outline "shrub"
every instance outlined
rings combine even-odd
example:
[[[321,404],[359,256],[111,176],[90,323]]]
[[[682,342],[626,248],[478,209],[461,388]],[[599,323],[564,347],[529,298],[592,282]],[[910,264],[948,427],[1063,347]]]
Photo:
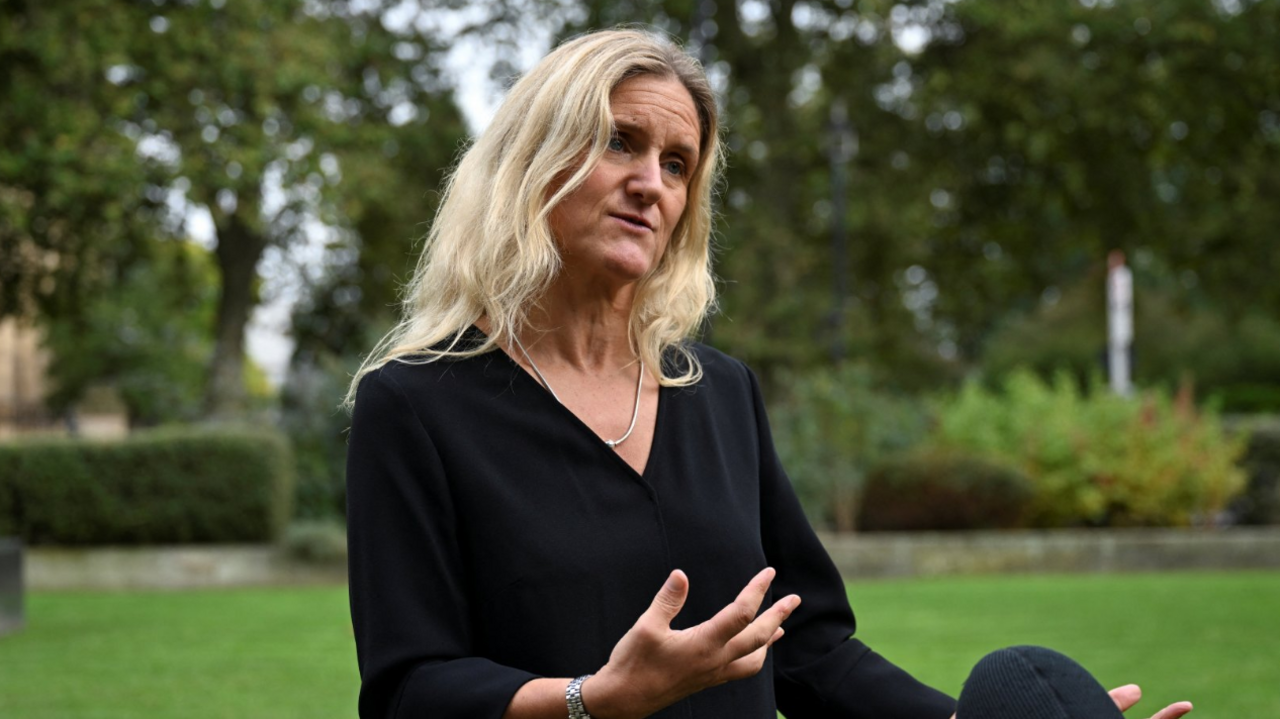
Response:
[[[1034,498],[1034,490],[1028,478],[1008,465],[957,452],[926,451],[887,460],[868,473],[859,510],[859,528],[866,531],[960,530],[969,529],[1004,529],[1022,526]]]
[[[341,519],[345,514],[345,470],[347,429],[350,424],[350,416],[338,406],[356,363],[340,361],[330,356],[323,356],[319,362],[294,361],[282,395],[282,428],[287,433],[294,451],[297,482],[294,506],[295,518],[307,520]]]
[[[347,542],[345,525],[332,520],[308,520],[291,523],[286,529],[281,542],[288,556],[300,561],[313,564],[324,565],[345,564],[347,557]]]
[[[112,442],[49,440],[0,447],[0,534],[17,534],[32,544],[123,544],[269,541],[277,537],[289,515],[292,490],[292,462],[287,441],[277,433],[260,429],[191,429],[150,431]]]
[[[1035,494],[1030,520],[1034,526],[1121,525],[1174,526],[1211,521],[1244,484],[1244,474],[1236,464],[1244,444],[1224,434],[1218,416],[1210,411],[1197,412],[1186,397],[1177,402],[1156,391],[1131,399],[1114,396],[1096,382],[1083,394],[1069,375],[1059,374],[1051,385],[1024,370],[1012,373],[999,393],[972,383],[938,407],[938,439],[939,445],[1014,464],[1034,482]]]
[[[923,407],[908,399],[879,390],[870,371],[861,365],[848,364],[831,369],[826,368],[783,379],[788,398],[772,412],[775,438],[780,456],[812,521],[843,531],[855,530],[858,498],[867,469],[885,457],[912,447],[924,437],[927,427],[927,418]]]
[[[1280,524],[1280,424],[1261,425],[1245,430],[1247,445],[1241,464],[1249,476],[1245,491],[1232,503],[1232,513],[1236,521],[1242,524]]]

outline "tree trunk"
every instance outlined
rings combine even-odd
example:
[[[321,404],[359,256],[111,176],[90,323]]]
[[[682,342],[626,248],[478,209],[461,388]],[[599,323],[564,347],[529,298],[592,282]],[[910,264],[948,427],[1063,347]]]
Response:
[[[858,493],[855,488],[841,481],[834,489],[832,506],[831,510],[836,531],[842,533],[851,533],[857,531]]]
[[[218,227],[217,246],[215,252],[221,279],[215,330],[215,348],[209,375],[205,403],[207,415],[212,418],[229,418],[243,412],[246,406],[244,375],[245,332],[255,301],[253,290],[257,264],[266,246],[266,237],[243,221],[237,212]]]

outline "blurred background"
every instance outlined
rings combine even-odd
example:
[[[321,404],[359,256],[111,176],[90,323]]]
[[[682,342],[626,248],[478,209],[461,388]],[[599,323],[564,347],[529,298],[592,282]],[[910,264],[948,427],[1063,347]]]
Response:
[[[337,405],[364,352],[389,328],[451,163],[485,125],[509,84],[556,43],[583,30],[633,22],[671,34],[703,61],[719,95],[729,156],[716,230],[721,306],[701,339],[746,361],[762,375],[779,449],[814,523],[838,537],[944,530],[1051,530],[1102,537],[1140,528],[1187,528],[1194,537],[1241,537],[1230,551],[1274,568],[1280,548],[1280,122],[1280,3],[1269,0],[926,0],[495,0],[473,3],[448,0],[0,0],[0,530],[28,555],[24,629],[0,640],[0,714],[12,716],[245,716],[353,716],[356,679],[341,585],[346,415]],[[868,624],[927,678],[952,692],[982,652],[1039,637],[1123,683],[1140,663],[1156,686],[1191,687],[1222,715],[1279,711],[1280,578],[1274,570],[1206,576],[1176,572],[1134,578],[982,579],[884,580],[855,603],[888,618]],[[120,548],[264,546],[262,589],[155,592]],[[1131,390],[1114,391],[1108,371],[1107,255],[1118,250],[1132,274]],[[1173,656],[1157,661],[1170,627],[1202,623],[1211,613],[1212,672],[1190,684]],[[143,662],[170,679],[158,696],[108,666],[130,636],[156,651]],[[215,554],[186,556],[209,586],[236,584]],[[975,614],[951,650],[936,647],[953,623],[970,591]],[[246,629],[219,654],[196,652],[230,624]],[[1183,598],[1140,618],[1131,609],[1155,595]],[[1041,620],[1097,604],[1076,626]],[[102,664],[77,672],[85,648],[103,652]],[[1161,569],[1217,567],[1218,555]],[[220,696],[192,712],[191,691]],[[87,616],[103,619],[96,629],[71,630]]]

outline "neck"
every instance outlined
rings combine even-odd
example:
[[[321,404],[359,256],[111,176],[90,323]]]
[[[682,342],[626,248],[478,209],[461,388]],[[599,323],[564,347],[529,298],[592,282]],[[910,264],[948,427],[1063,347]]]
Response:
[[[593,372],[622,370],[634,364],[636,356],[630,341],[629,321],[635,293],[635,282],[618,287],[602,288],[573,283],[572,277],[562,275],[530,313],[530,325],[521,335],[521,342],[542,362],[566,364],[577,370]]]

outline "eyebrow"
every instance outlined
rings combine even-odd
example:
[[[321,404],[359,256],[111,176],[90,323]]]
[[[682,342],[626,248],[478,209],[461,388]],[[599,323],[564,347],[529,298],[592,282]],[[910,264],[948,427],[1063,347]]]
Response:
[[[640,123],[621,121],[614,118],[614,127],[616,131],[624,131],[630,133],[639,133],[648,134],[648,130],[646,126]],[[685,142],[675,142],[674,149],[685,156],[686,160],[695,163],[699,158],[699,151],[697,147]]]

